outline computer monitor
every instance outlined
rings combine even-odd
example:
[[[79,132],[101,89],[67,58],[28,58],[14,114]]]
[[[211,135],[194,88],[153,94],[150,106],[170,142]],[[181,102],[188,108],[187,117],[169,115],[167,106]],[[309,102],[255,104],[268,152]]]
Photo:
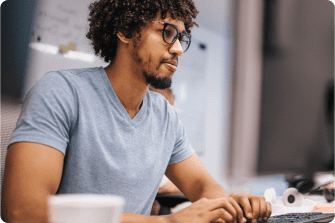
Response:
[[[277,0],[267,1],[234,1],[235,6],[234,19],[235,54],[234,59],[230,137],[228,160],[227,177],[231,179],[280,174],[306,174],[310,176],[319,171],[333,171],[334,165],[334,5],[329,1],[301,0]]]
[[[2,99],[10,100],[13,102],[20,102],[23,96],[24,87],[26,79],[28,57],[29,53],[29,49],[28,47],[32,30],[32,26],[34,11],[37,0],[27,0],[23,1],[17,0],[12,0],[8,1],[4,1],[1,5],[1,95]]]

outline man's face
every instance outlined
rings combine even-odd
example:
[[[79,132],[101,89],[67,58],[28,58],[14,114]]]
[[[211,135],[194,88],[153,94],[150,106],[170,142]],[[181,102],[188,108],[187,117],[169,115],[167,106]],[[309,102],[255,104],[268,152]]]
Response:
[[[138,36],[133,37],[133,58],[137,64],[136,69],[140,69],[146,83],[158,89],[165,89],[171,87],[172,77],[177,68],[178,62],[178,57],[184,54],[178,39],[172,44],[168,44],[163,40],[162,33],[164,26],[162,23],[150,22],[140,31],[141,36],[139,41],[137,38]],[[160,12],[157,17],[153,21],[170,23],[176,26],[179,32],[181,33],[185,31],[184,22],[180,20],[173,20],[169,13],[163,21],[161,18]]]

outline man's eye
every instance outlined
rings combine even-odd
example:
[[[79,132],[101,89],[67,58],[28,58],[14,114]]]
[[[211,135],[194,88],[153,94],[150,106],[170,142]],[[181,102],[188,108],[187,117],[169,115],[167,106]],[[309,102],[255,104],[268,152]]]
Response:
[[[172,34],[173,33],[169,30],[165,30],[164,33],[165,36],[170,37]]]
[[[166,35],[170,34],[168,32],[170,31],[164,30],[166,31],[162,30],[159,30],[162,34]]]
[[[171,36],[171,32],[169,31],[165,31],[164,34],[166,36]]]

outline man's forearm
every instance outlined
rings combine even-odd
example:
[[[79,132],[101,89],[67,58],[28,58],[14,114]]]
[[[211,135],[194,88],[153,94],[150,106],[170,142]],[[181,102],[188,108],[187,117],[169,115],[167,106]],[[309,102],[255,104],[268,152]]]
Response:
[[[209,182],[204,183],[202,187],[201,188],[200,186],[199,199],[202,198],[214,199],[224,197],[228,197],[228,193],[224,190],[224,188],[219,185],[215,180],[212,180]]]
[[[17,199],[15,199],[15,196],[10,196],[13,198],[7,198],[3,200],[2,201],[2,217],[4,221],[9,223],[16,222],[48,222],[47,206],[46,195],[45,197],[41,196],[35,196],[37,197],[34,201],[33,199],[35,198],[30,199],[33,201],[29,202],[17,202]]]
[[[137,214],[129,213],[122,213],[122,215],[121,222],[124,223],[161,223],[167,223],[169,222],[166,216],[150,216]]]

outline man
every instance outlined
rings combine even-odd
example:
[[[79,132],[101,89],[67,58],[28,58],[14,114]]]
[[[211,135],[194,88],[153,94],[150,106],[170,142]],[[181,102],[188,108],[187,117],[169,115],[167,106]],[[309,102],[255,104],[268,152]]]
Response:
[[[49,195],[67,193],[88,193],[117,194],[125,198],[126,204],[121,222],[245,222],[247,218],[255,222],[270,217],[271,207],[263,198],[245,194],[227,194],[207,172],[191,147],[175,109],[159,94],[148,91],[149,84],[158,89],[170,88],[172,77],[177,68],[179,58],[188,48],[190,41],[190,28],[195,24],[193,20],[198,12],[191,0],[145,0],[141,1],[129,0],[101,0],[90,5],[90,30],[87,36],[92,42],[95,52],[103,57],[105,61],[111,63],[105,68],[100,67],[76,70],[65,70],[48,73],[27,95],[15,130],[8,149],[2,198],[2,213],[6,221],[11,222],[19,221],[47,222],[47,199]],[[164,173],[187,197],[193,204],[181,211],[168,216],[148,216],[160,183]]]

